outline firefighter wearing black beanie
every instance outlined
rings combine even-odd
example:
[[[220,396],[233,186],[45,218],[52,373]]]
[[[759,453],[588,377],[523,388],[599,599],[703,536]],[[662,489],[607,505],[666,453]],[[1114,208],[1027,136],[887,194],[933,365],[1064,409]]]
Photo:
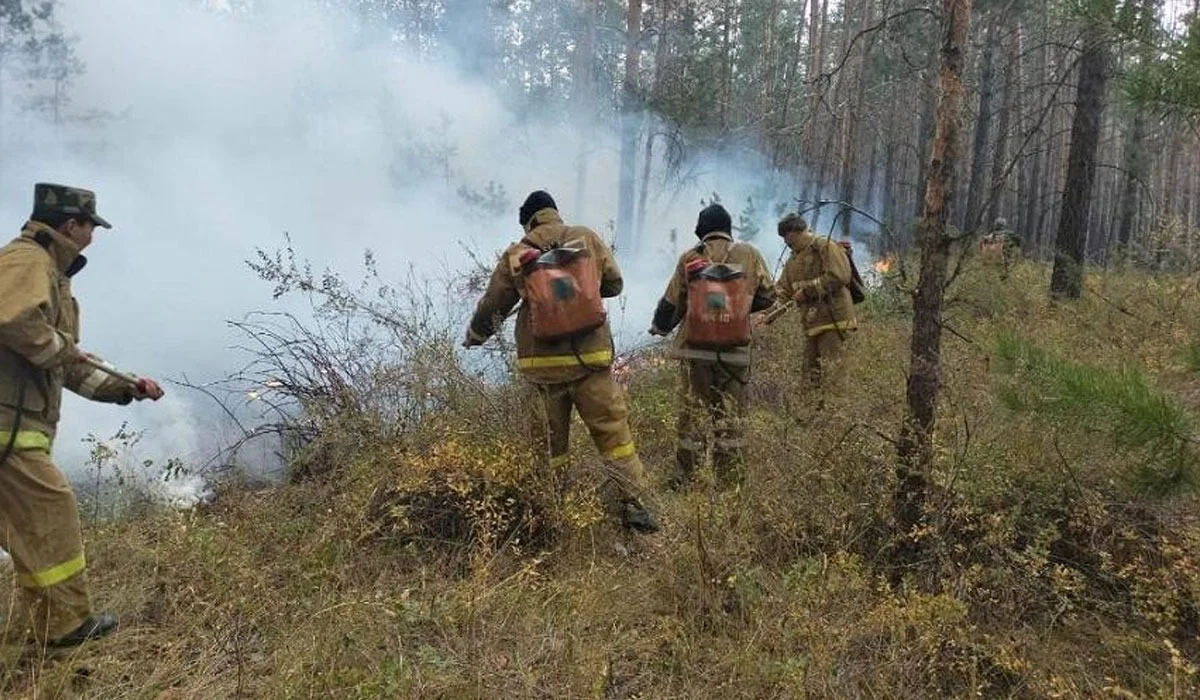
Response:
[[[645,471],[632,438],[626,396],[613,377],[613,337],[599,299],[619,296],[624,282],[613,252],[594,231],[584,226],[565,225],[550,194],[541,190],[530,193],[519,209],[519,222],[525,231],[521,240],[509,246],[499,258],[468,327],[464,347],[478,346],[498,332],[501,323],[520,301],[515,327],[517,366],[525,379],[536,388],[539,418],[534,424],[546,468],[565,469],[570,460],[570,428],[574,412],[581,417],[606,464],[602,473],[600,495],[606,510],[626,528],[645,535],[659,530],[657,519],[642,501],[648,494]],[[534,279],[524,260],[531,254],[535,260],[554,252],[569,254],[553,258],[557,268]],[[539,322],[570,322],[582,314],[584,323],[557,334],[539,333]],[[575,302],[590,298],[600,307],[598,317]]]
[[[698,238],[703,239],[706,235],[716,232],[731,233],[732,227],[731,217],[727,210],[719,204],[712,204],[702,210],[699,215],[695,233]]]
[[[519,223],[523,228],[528,224],[530,220],[537,212],[547,208],[557,210],[556,202],[548,192],[541,190],[530,193],[519,210]]]

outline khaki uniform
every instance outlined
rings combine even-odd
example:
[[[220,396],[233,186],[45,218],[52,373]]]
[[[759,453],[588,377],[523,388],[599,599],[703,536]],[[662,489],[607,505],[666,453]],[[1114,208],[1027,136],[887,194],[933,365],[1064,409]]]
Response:
[[[996,229],[979,239],[979,252],[984,263],[1000,268],[1000,279],[1007,279],[1013,266],[1020,255],[1021,247],[1021,240],[1017,235],[1006,229]]]
[[[820,384],[822,366],[840,356],[849,332],[857,328],[852,299],[849,288],[852,278],[850,264],[845,250],[838,242],[803,232],[798,247],[792,254],[785,266],[777,285],[779,300],[793,300],[802,314],[802,322],[806,338],[803,370],[809,384]]]
[[[573,338],[550,342],[534,339],[529,309],[523,303],[516,314],[517,366],[532,385],[542,412],[535,424],[535,438],[545,446],[549,466],[564,467],[569,459],[569,433],[572,411],[576,409],[610,468],[602,491],[609,507],[616,507],[622,498],[639,498],[644,489],[645,475],[629,427],[626,396],[610,374],[614,357],[612,336],[607,323],[588,333]],[[623,279],[613,254],[596,233],[586,227],[566,226],[555,209],[543,209],[535,213],[526,226],[526,239],[542,249],[581,240],[598,267],[602,296],[608,298],[621,294]],[[525,293],[519,255],[529,248],[518,242],[505,250],[493,271],[486,292],[477,305],[467,333],[479,343],[492,335]]]
[[[750,349],[744,346],[720,351],[690,346],[684,326],[675,336],[672,354],[681,360],[681,375],[677,424],[676,461],[679,479],[689,480],[702,461],[711,437],[714,468],[720,481],[726,486],[740,480],[743,472],[742,416],[747,399],[747,387],[750,371]],[[653,325],[658,332],[669,332],[677,326],[686,314],[688,285],[686,266],[694,260],[703,259],[738,266],[754,290],[751,312],[764,310],[773,305],[775,294],[767,264],[756,248],[744,242],[734,242],[729,233],[715,232],[705,236],[700,244],[682,254],[666,290],[656,309]]]
[[[76,629],[92,612],[85,574],[85,561],[76,499],[62,472],[51,462],[50,453],[60,413],[62,391],[64,387],[84,397],[102,402],[127,403],[132,400],[130,387],[87,365],[73,362],[79,337],[79,307],[71,292],[70,278],[87,263],[73,243],[50,227],[32,221],[25,225],[20,237],[0,249],[0,455],[8,454],[0,468],[0,545],[11,554],[21,588],[33,614],[34,631],[39,639],[55,639]]]

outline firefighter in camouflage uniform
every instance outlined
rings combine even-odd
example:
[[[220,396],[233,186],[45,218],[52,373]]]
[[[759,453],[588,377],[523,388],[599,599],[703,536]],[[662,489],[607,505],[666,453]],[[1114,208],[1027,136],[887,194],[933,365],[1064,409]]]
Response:
[[[613,254],[596,233],[585,227],[564,225],[552,196],[542,190],[531,193],[519,210],[519,221],[526,235],[502,254],[470,322],[463,346],[479,346],[495,333],[516,304],[524,298],[516,317],[517,365],[523,376],[533,387],[541,413],[536,426],[537,439],[545,446],[550,468],[565,469],[569,459],[569,432],[573,410],[577,410],[608,467],[600,490],[607,510],[627,528],[642,534],[660,529],[653,515],[644,507],[645,474],[630,431],[626,397],[612,376],[611,367],[614,357],[612,337],[607,320],[592,330],[567,338],[549,341],[536,338],[526,287],[525,267],[520,258],[532,249],[542,251],[570,245],[586,249],[590,265],[595,265],[600,297],[615,297],[621,293],[624,282]]]
[[[91,606],[76,498],[65,477],[50,459],[64,388],[93,401],[126,404],[135,399],[160,399],[163,390],[152,380],[142,378],[132,385],[88,364],[79,346],[79,306],[71,291],[71,280],[87,263],[81,252],[91,243],[94,227],[112,228],[96,211],[96,199],[91,191],[51,184],[36,184],[34,211],[18,237],[0,250],[0,512],[0,545],[11,555],[36,640],[49,646],[71,646],[113,631],[118,621],[109,613],[95,614]]]

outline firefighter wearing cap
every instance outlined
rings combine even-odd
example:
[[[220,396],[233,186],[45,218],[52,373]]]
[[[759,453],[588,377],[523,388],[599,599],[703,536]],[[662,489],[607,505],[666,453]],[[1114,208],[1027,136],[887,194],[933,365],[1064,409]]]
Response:
[[[657,522],[643,504],[645,475],[630,430],[626,398],[610,372],[614,357],[612,337],[607,321],[593,330],[574,337],[555,341],[538,340],[533,333],[533,321],[527,304],[521,304],[516,318],[517,367],[533,387],[543,412],[534,428],[539,442],[545,443],[550,467],[564,469],[569,459],[569,434],[572,412],[576,409],[609,467],[601,492],[606,508],[627,528],[644,534],[659,530]],[[487,289],[477,305],[466,334],[465,347],[480,345],[497,332],[499,326],[525,294],[522,256],[532,249],[545,250],[567,244],[584,245],[598,269],[601,297],[619,296],[624,282],[613,254],[596,233],[585,227],[564,225],[552,196],[542,190],[530,194],[519,210],[519,221],[526,236],[503,252],[491,275]]]
[[[117,626],[114,615],[93,612],[85,572],[85,561],[76,499],[66,479],[50,458],[59,417],[63,387],[94,401],[125,404],[135,399],[162,397],[161,387],[147,378],[131,386],[82,362],[84,355],[79,348],[79,308],[71,290],[71,280],[87,263],[81,252],[91,243],[94,227],[112,228],[96,211],[96,197],[91,191],[51,184],[36,184],[33,214],[17,238],[0,249],[0,524],[0,544],[11,556],[37,641],[53,646],[70,646],[109,633]]]
[[[840,243],[827,238],[813,235],[804,219],[792,212],[778,222],[778,232],[792,252],[777,283],[777,293],[781,302],[793,301],[801,312],[805,337],[804,376],[812,387],[821,382],[822,367],[840,356],[849,333],[857,328],[850,288],[852,273],[846,250]]]
[[[722,486],[731,486],[741,481],[743,474],[741,415],[746,405],[750,366],[749,347],[736,347],[720,351],[690,346],[685,327],[675,337],[672,354],[681,360],[680,405],[677,419],[676,472],[672,485],[679,486],[690,481],[703,459],[712,438],[714,472]],[[735,242],[731,234],[732,222],[729,213],[718,203],[701,210],[695,232],[701,243],[681,254],[665,292],[657,306],[650,331],[653,335],[667,335],[683,320],[688,304],[688,268],[699,261],[721,262],[740,268],[753,292],[750,312],[759,312],[772,306],[775,294],[770,273],[761,253],[747,242]]]

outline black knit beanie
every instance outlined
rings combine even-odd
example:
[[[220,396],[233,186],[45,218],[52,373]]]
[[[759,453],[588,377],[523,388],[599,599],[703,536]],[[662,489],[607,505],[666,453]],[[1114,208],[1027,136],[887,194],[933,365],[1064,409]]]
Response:
[[[545,208],[558,209],[554,200],[548,192],[541,190],[530,193],[519,210],[519,224],[524,227],[536,213]]]
[[[730,233],[732,228],[731,216],[724,207],[719,204],[711,204],[700,212],[695,232],[699,239],[713,232],[721,232]]]

